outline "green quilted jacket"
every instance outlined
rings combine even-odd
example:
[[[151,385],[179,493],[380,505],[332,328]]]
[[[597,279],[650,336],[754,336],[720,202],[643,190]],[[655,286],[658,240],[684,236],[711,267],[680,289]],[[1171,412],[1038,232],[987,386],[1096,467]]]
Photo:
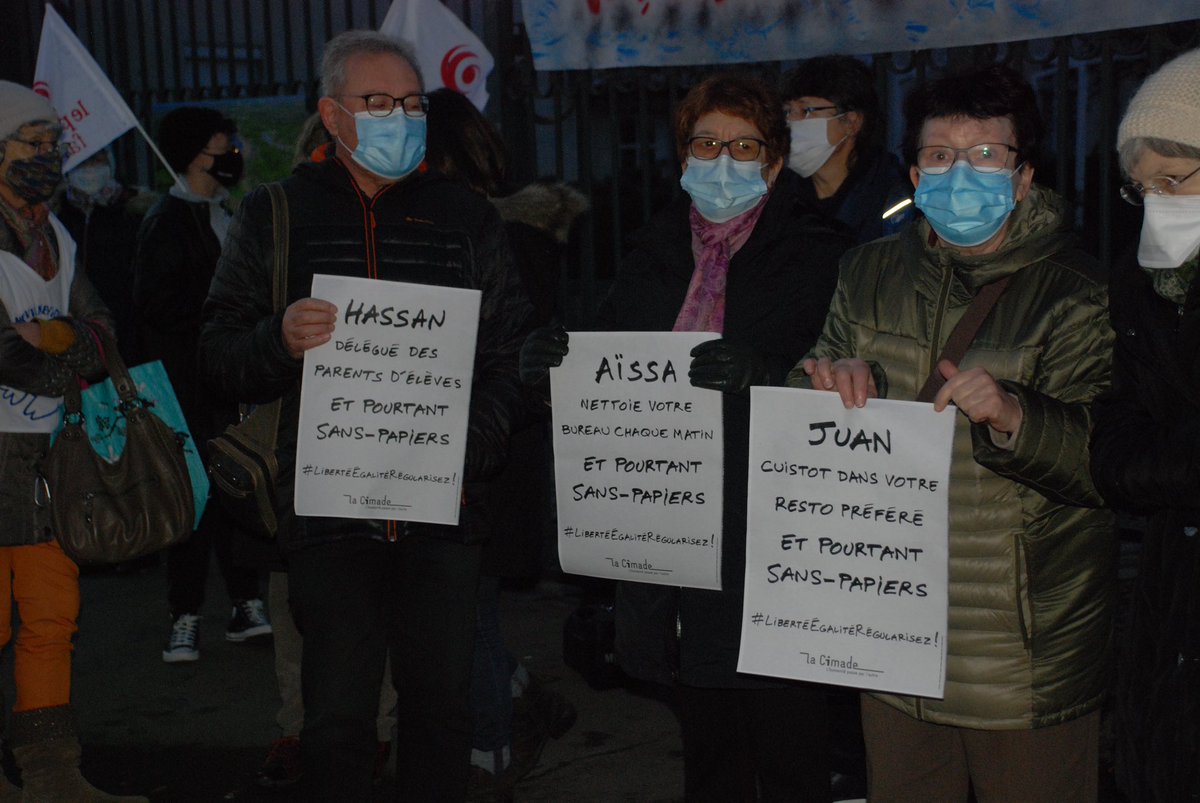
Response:
[[[1107,295],[1094,260],[1079,250],[1064,224],[1064,204],[1058,196],[1037,185],[1015,210],[1011,229],[999,252],[969,258],[930,244],[930,226],[922,219],[896,235],[853,249],[843,258],[837,291],[822,334],[810,356],[859,357],[871,362],[887,398],[912,401],[930,373],[948,336],[980,286],[1011,273],[1012,280],[974,339],[959,367],[984,367],[1020,400],[1023,426],[1008,450],[995,445],[986,428],[957,415],[949,487],[949,630],[944,699],[878,695],[881,700],[921,720],[953,726],[995,730],[1036,728],[1065,722],[1099,707],[1108,680],[1116,550],[1115,527],[1092,483],[1088,468],[1091,400],[1107,385],[1113,336],[1107,321]],[[794,386],[807,385],[799,364],[787,380]]]

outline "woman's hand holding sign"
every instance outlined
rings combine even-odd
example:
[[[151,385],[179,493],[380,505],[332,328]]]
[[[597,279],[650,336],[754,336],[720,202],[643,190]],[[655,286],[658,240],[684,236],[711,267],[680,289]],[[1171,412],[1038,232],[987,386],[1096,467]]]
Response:
[[[864,406],[868,398],[877,398],[878,394],[873,374],[870,367],[864,360],[857,358],[844,358],[833,362],[825,356],[818,359],[810,358],[803,361],[804,372],[812,379],[812,389],[838,392],[846,409]]]

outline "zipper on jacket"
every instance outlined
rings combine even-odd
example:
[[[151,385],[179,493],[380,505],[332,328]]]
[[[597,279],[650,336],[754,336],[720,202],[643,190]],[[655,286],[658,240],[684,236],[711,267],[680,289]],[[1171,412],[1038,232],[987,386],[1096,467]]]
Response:
[[[927,375],[931,374],[936,370],[938,356],[941,352],[941,333],[944,316],[948,303],[954,270],[941,259],[943,270],[943,278],[939,293],[930,345],[928,370]]]
[[[368,278],[379,279],[378,270],[376,237],[377,221],[374,211],[375,204],[380,196],[396,185],[392,184],[376,193],[374,197],[368,199],[354,180],[352,175],[348,175],[350,182],[360,202],[363,212],[366,270]],[[399,539],[400,531],[400,522],[393,520],[385,520],[385,529],[387,542],[395,542]]]
[[[1032,611],[1027,615],[1026,607],[1027,601],[1027,595],[1022,593],[1021,580],[1023,574],[1028,585],[1030,575],[1027,569],[1027,561],[1025,555],[1025,550],[1019,535],[1014,535],[1014,575],[1015,585],[1014,589],[1018,622],[1024,648],[1028,651],[1032,646],[1032,636],[1029,625],[1029,621],[1032,617]]]
[[[681,646],[682,630],[680,613],[677,606],[675,614],[674,632],[675,638],[675,642],[673,646],[673,666],[670,666],[673,681],[678,682],[681,674]]]

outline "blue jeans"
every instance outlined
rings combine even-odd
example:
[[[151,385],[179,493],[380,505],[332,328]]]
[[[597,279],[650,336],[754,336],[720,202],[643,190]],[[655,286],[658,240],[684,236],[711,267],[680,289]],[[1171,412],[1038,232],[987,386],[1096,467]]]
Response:
[[[385,658],[390,652],[393,682],[398,694],[397,781],[398,799],[408,801],[462,801],[466,795],[471,739],[469,696],[480,547],[424,536],[407,536],[393,543],[353,538],[299,549],[289,555],[290,602],[304,642],[301,671],[305,718],[300,740],[308,794],[312,800],[371,800],[373,764],[377,745],[375,722]]]

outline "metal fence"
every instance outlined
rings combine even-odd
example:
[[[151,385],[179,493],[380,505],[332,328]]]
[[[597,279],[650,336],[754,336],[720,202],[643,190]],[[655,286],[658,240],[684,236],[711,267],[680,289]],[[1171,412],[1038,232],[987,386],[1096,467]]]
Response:
[[[588,318],[625,249],[628,235],[680,190],[670,126],[671,110],[690,84],[712,68],[653,68],[535,73],[516,0],[446,0],[445,4],[477,32],[496,59],[488,113],[502,131],[512,153],[514,181],[551,177],[574,183],[593,199],[593,212],[580,223],[564,266],[565,311],[572,322]],[[377,28],[391,0],[57,0],[53,4],[101,64],[148,130],[156,104],[300,95],[309,110],[315,108],[321,47],[331,36],[350,28]],[[912,85],[968,64],[1003,62],[1018,69],[1035,85],[1049,134],[1036,179],[1059,190],[1073,205],[1076,225],[1089,248],[1108,266],[1117,247],[1135,238],[1140,214],[1120,203],[1116,191],[1120,178],[1113,149],[1119,114],[1141,80],[1173,55],[1200,44],[1200,21],[1043,40],[962,48],[878,54],[870,59],[887,114],[889,146],[897,147],[901,133],[900,102]],[[30,82],[43,12],[42,0],[8,0],[14,7],[0,54],[0,77]],[[118,163],[139,183],[150,183],[154,166],[149,149],[134,136],[118,141]],[[773,79],[791,63],[737,65]]]

